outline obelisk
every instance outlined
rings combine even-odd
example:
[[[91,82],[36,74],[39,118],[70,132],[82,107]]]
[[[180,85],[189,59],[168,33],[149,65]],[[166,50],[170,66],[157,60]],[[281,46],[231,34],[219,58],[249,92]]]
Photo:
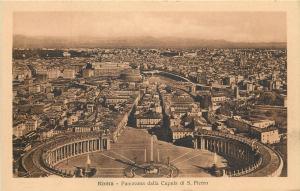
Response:
[[[153,162],[153,134],[151,137],[150,150],[150,162]]]
[[[147,151],[145,147],[144,152],[144,161],[146,164],[147,160]]]
[[[89,155],[87,155],[86,169],[87,172],[90,171],[91,160],[90,159]]]
[[[217,165],[218,161],[217,155],[215,151],[214,153],[214,164]]]

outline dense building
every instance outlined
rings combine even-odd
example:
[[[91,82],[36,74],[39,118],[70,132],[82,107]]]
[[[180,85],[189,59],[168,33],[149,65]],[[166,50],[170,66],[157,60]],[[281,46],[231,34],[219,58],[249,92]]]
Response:
[[[94,70],[91,69],[87,69],[83,71],[83,77],[85,78],[89,78],[94,76]]]
[[[29,93],[34,93],[32,94],[37,93],[41,92],[41,86],[37,84],[35,85],[29,86]]]
[[[250,135],[254,137],[260,141],[265,144],[272,144],[280,142],[280,136],[278,130],[278,129],[273,126],[265,128],[250,127]]]
[[[140,70],[132,69],[126,69],[122,71],[120,76],[121,78],[122,79],[128,82],[140,82],[142,79],[142,77],[140,73]]]
[[[22,123],[15,125],[13,128],[13,135],[17,137],[18,138],[19,138],[26,134],[28,131],[25,124],[23,123]]]
[[[70,79],[74,79],[75,77],[75,70],[73,69],[64,69],[63,74],[63,78]]]
[[[60,77],[62,75],[60,70],[58,69],[52,68],[54,69],[51,69],[47,71],[47,75],[49,79],[56,79]]]
[[[252,122],[252,126],[263,129],[264,128],[266,128],[270,126],[274,126],[275,124],[275,120],[268,120],[264,119],[266,120],[260,120],[254,121]]]
[[[14,160],[18,160],[16,151],[27,152],[31,145],[35,147],[37,141],[50,142],[64,136],[68,137],[73,141],[80,137],[80,141],[70,145],[62,145],[64,149],[56,147],[48,153],[44,153],[48,160],[61,162],[68,157],[65,153],[77,153],[82,150],[91,152],[87,145],[92,146],[92,151],[100,151],[102,146],[108,145],[113,142],[112,147],[124,146],[120,138],[125,130],[140,132],[146,131],[129,128],[127,126],[143,129],[155,134],[158,138],[179,143],[186,140],[193,144],[193,136],[202,130],[206,132],[208,142],[199,141],[199,146],[215,152],[217,148],[212,144],[219,143],[232,144],[232,142],[222,141],[232,137],[243,141],[236,148],[248,142],[253,142],[253,138],[259,140],[254,143],[259,145],[276,143],[283,140],[277,129],[286,124],[286,116],[282,116],[286,111],[286,101],[287,97],[286,50],[282,49],[275,50],[265,49],[215,49],[205,48],[180,50],[172,49],[138,49],[134,48],[108,49],[94,48],[86,49],[43,50],[41,57],[32,50],[26,50],[13,61],[13,129],[14,141],[19,144],[14,144]],[[102,141],[100,133],[106,134],[105,145]],[[223,152],[228,152],[227,147],[223,147]],[[249,147],[249,151],[254,152],[253,148]],[[262,95],[270,90],[267,96]],[[253,167],[259,164],[256,160]],[[217,138],[223,134],[225,138]]]
[[[240,87],[236,86],[234,88],[234,95],[236,99],[239,99],[240,97],[239,92],[239,88]]]
[[[218,109],[222,103],[223,103],[227,100],[229,99],[224,95],[222,94],[214,94],[216,95],[211,95],[210,98],[210,108],[214,111]]]
[[[122,63],[104,62],[97,62],[92,64],[94,69],[94,76],[99,77],[119,77],[124,70],[126,69],[130,69],[129,63]]]
[[[179,126],[172,126],[171,129],[171,137],[173,141],[174,142],[179,139],[185,138],[190,136],[194,136],[193,135],[194,130],[192,129],[186,128]]]
[[[249,129],[251,125],[249,121],[244,120],[238,116],[234,116],[229,118],[226,120],[226,125],[230,128],[232,128],[236,130],[236,132],[249,132]]]
[[[149,112],[141,113],[137,114],[136,117],[136,126],[137,128],[148,129],[161,127],[162,123],[163,123],[162,118],[162,114],[156,113],[157,112],[147,111]]]

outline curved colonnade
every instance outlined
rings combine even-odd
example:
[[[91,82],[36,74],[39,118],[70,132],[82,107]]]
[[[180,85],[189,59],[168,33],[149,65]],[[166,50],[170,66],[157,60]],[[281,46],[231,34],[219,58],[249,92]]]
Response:
[[[238,168],[226,169],[225,172],[227,176],[254,176],[258,177],[271,176],[280,176],[283,166],[283,162],[281,156],[273,149],[255,140],[239,136],[212,131],[201,131],[194,134],[194,145],[195,149],[209,150],[230,159],[228,160],[245,163]],[[56,168],[55,165],[61,162],[77,156],[94,152],[99,152],[110,149],[110,140],[107,134],[91,132],[90,133],[70,134],[52,139],[36,147],[29,152],[25,154],[22,160],[22,165],[27,172],[31,176],[35,174],[54,174],[65,177],[72,177],[75,173],[70,171],[68,172]]]
[[[48,174],[54,174],[65,177],[72,177],[75,173],[71,171],[68,172],[61,169],[56,169],[55,165],[61,162],[77,156],[94,152],[99,152],[110,149],[110,140],[108,136],[102,133],[97,133],[93,132],[84,134],[68,136],[52,140],[43,144],[39,146],[34,150],[30,152],[25,156],[23,158],[22,164],[25,170],[30,174],[38,170],[45,172]],[[27,160],[32,160],[34,167],[27,165],[30,164]]]
[[[244,164],[238,168],[225,170],[226,175],[234,177],[239,176],[254,176],[258,177],[269,176],[280,176],[283,166],[283,162],[281,157],[276,151],[261,143],[253,139],[248,138],[235,135],[222,133],[214,131],[209,131],[204,130],[197,132],[194,136],[194,149],[208,150],[212,152],[215,152],[220,155],[229,158],[229,161],[234,160]]]

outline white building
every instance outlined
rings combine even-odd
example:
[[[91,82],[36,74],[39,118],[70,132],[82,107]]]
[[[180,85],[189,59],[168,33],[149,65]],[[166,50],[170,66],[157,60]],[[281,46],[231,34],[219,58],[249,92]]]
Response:
[[[78,116],[74,115],[70,115],[72,116],[68,117],[67,121],[68,125],[74,124],[74,123],[78,121]]]
[[[29,93],[40,93],[41,91],[41,86],[39,85],[32,85],[34,86],[29,86]]]
[[[70,79],[74,79],[75,77],[75,70],[73,69],[64,69],[63,74],[63,78]]]
[[[47,75],[49,79],[56,79],[61,76],[61,71],[58,69],[49,69],[51,70],[47,71]]]
[[[25,133],[26,135],[26,127],[24,123],[21,123],[17,125],[13,128],[13,135],[17,137],[18,138],[22,137]]]
[[[275,125],[275,121],[273,120],[261,120],[257,121],[253,121],[252,123],[252,126],[259,128],[266,128],[270,126]]]

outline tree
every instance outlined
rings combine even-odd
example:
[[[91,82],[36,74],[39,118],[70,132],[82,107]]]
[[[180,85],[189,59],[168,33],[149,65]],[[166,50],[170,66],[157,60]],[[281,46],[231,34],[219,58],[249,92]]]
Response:
[[[276,99],[276,95],[274,93],[270,92],[265,92],[260,96],[259,101],[262,102],[264,104],[269,105],[273,105],[273,103],[274,103]]]

